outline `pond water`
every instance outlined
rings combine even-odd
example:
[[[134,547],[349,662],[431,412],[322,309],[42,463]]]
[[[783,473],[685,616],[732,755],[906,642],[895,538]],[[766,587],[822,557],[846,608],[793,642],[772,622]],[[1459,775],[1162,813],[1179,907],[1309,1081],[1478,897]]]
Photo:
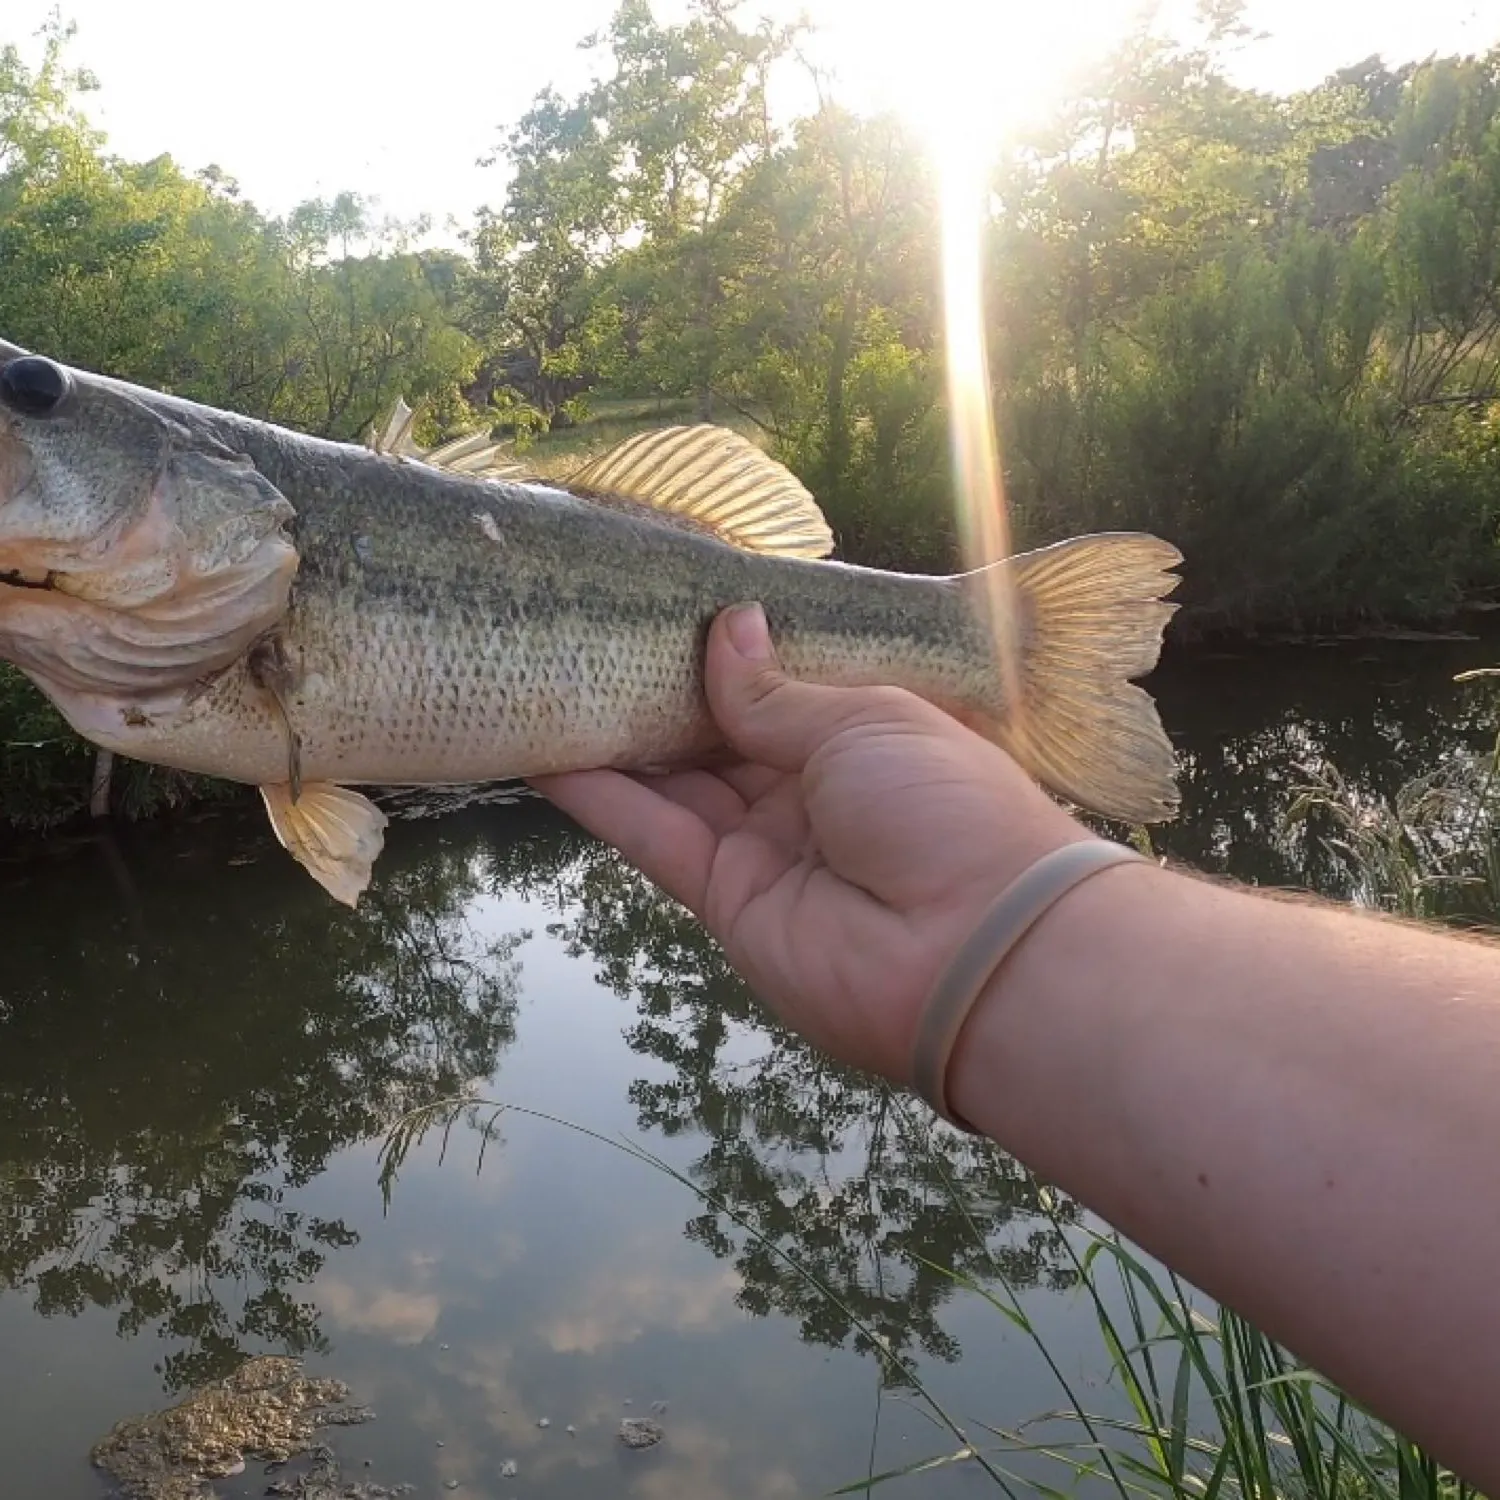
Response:
[[[108,1492],[88,1450],[119,1419],[161,1407],[254,1353],[289,1353],[348,1383],[377,1419],[330,1433],[347,1478],[472,1497],[772,1497],[814,1494],[954,1446],[874,1351],[881,1342],[960,1418],[1010,1426],[1059,1405],[1062,1394],[1032,1342],[950,1276],[1004,1273],[1061,1367],[1089,1403],[1110,1404],[1093,1316],[1072,1286],[1064,1241],[1016,1165],[946,1131],[930,1133],[921,1111],[819,1058],[767,1022],[697,927],[543,805],[530,799],[397,823],[371,895],[356,914],[335,907],[276,847],[258,820],[232,812],[6,848],[0,881],[0,1494],[82,1500]],[[1387,791],[1458,746],[1487,744],[1496,718],[1489,692],[1452,684],[1455,671],[1497,660],[1497,641],[1243,651],[1173,663],[1152,684],[1183,757],[1186,811],[1159,842],[1181,859],[1253,880],[1339,890],[1340,868],[1313,831],[1281,824],[1293,787],[1325,753],[1352,783]],[[463,1118],[416,1141],[383,1191],[381,1147],[403,1113],[468,1090],[516,1109]],[[899,1482],[890,1493],[976,1495],[989,1486],[970,1465]],[[665,1401],[660,1445],[633,1452],[618,1439],[619,1422]],[[258,1496],[270,1481],[255,1462],[216,1492]]]

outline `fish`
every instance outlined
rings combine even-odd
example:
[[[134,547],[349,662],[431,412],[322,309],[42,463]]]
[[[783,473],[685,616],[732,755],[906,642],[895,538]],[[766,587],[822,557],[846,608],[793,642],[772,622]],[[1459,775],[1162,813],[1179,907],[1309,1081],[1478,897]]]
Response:
[[[539,479],[482,434],[427,451],[416,446],[405,402],[363,444],[328,441],[80,369],[0,341],[0,655],[31,679],[86,741],[126,757],[258,787],[278,841],[338,901],[354,906],[372,878],[388,819],[360,787],[468,784],[606,767],[646,774],[713,761],[726,751],[704,696],[706,630],[724,607],[759,600],[785,671],[808,682],[907,688],[1004,746],[1049,792],[1079,808],[1134,824],[1165,821],[1177,808],[1174,755],[1152,699],[1135,681],[1156,666],[1182,555],[1158,537],[1126,532],[1079,536],[951,576],[891,572],[835,561],[833,530],[803,483],[744,435],[707,423],[638,432],[561,480]],[[997,580],[1009,607],[993,607]]]

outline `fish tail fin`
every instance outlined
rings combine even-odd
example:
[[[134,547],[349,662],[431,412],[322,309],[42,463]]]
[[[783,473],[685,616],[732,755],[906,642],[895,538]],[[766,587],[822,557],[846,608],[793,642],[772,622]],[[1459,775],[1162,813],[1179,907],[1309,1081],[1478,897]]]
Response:
[[[382,850],[388,817],[360,793],[325,781],[304,784],[297,795],[287,782],[259,787],[277,839],[335,899],[352,908],[369,884],[374,862]]]
[[[1057,794],[1097,814],[1134,823],[1158,822],[1174,816],[1178,805],[1174,752],[1150,695],[1130,681],[1157,665],[1165,626],[1176,607],[1163,599],[1180,580],[1169,571],[1182,557],[1170,544],[1144,534],[1116,533],[1080,537],[1007,560],[1019,629],[1020,712],[1006,715],[995,735],[1037,779]]]

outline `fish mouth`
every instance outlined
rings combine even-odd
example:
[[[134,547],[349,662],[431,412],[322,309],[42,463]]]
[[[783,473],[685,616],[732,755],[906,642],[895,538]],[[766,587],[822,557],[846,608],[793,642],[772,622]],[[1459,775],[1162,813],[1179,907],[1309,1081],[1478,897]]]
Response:
[[[59,576],[55,570],[47,570],[42,576],[30,575],[24,570],[18,568],[0,569],[0,586],[47,591],[58,591]]]

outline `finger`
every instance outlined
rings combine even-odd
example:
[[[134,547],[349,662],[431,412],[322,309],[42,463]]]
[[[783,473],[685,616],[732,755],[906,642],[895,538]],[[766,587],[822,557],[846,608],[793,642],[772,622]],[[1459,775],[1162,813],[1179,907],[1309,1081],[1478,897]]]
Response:
[[[744,804],[752,804],[760,800],[786,779],[787,774],[772,767],[756,765],[746,761],[721,768],[717,773],[734,791]]]
[[[717,723],[733,747],[748,760],[786,772],[800,772],[816,748],[848,725],[889,717],[904,696],[883,690],[829,687],[800,682],[787,676],[777,660],[760,604],[745,604],[723,611],[713,623],[707,644],[706,683],[708,700]]]
[[[695,913],[701,913],[718,840],[709,826],[694,812],[620,772],[600,770],[533,778],[529,784],[592,834],[610,844],[659,886]]]
[[[642,784],[659,795],[696,814],[720,838],[740,825],[745,815],[746,800],[727,777],[699,769],[642,778]]]

